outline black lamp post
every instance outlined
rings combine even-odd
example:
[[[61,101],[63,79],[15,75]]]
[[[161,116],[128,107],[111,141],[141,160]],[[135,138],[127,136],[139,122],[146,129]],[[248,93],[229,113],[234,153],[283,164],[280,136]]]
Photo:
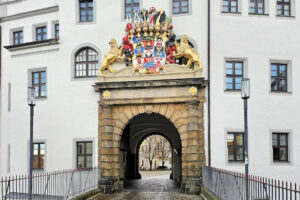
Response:
[[[245,78],[242,80],[242,84],[241,97],[244,101],[244,136],[245,154],[245,166],[246,184],[246,200],[249,200],[249,184],[248,180],[249,176],[249,169],[248,150],[248,106],[247,101],[250,97],[250,80],[249,78]]]
[[[35,88],[33,87],[28,87],[28,104],[30,107],[30,148],[29,155],[30,159],[29,164],[29,173],[28,188],[29,200],[32,200],[32,181],[33,163],[33,124],[34,108],[35,104],[36,106],[35,93]]]

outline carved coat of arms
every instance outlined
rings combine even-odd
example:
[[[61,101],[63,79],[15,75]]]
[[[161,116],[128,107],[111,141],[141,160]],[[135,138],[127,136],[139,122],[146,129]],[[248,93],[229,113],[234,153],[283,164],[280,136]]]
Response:
[[[192,48],[188,47],[188,39],[186,35],[183,36],[179,45],[175,40],[176,36],[173,30],[172,19],[166,16],[164,9],[156,10],[153,6],[148,10],[144,9],[133,13],[131,18],[127,18],[126,35],[123,39],[123,43],[119,49],[116,45],[111,45],[111,49],[109,54],[105,55],[101,66],[99,69],[99,75],[106,69],[110,72],[115,73],[111,66],[113,62],[123,60],[126,62],[127,67],[132,67],[141,74],[154,74],[160,72],[166,64],[175,64],[175,58],[185,57],[189,61],[184,67],[189,68],[193,62],[198,66],[198,69],[202,69],[202,63],[199,58],[199,54],[195,52]]]

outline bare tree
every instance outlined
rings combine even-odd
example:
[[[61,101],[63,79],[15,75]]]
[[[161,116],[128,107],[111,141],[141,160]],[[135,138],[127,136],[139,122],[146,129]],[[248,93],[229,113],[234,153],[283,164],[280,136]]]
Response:
[[[166,161],[168,160],[170,156],[172,151],[171,152],[171,148],[170,144],[167,139],[163,137],[159,137],[159,146],[158,148],[160,153],[162,164],[162,166],[164,166]]]
[[[150,170],[152,170],[152,167],[153,161],[156,155],[158,146],[160,144],[157,141],[157,137],[156,139],[155,135],[153,135],[148,137],[147,137],[144,141],[146,145],[145,146],[146,150],[145,151],[145,158],[148,159],[150,167]]]
[[[169,159],[172,151],[170,144],[167,139],[159,135],[154,135],[147,137],[142,143],[140,151],[141,158],[142,157],[149,161],[149,166],[152,171],[153,161],[158,159],[159,160],[162,162],[162,166],[165,166],[166,161]]]

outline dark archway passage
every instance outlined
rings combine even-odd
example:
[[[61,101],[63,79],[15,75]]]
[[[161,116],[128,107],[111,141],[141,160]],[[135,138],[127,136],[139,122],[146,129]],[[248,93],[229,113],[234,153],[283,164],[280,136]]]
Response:
[[[173,123],[163,116],[155,113],[149,114],[144,113],[136,116],[131,119],[125,128],[121,137],[120,146],[120,179],[125,181],[124,187],[126,188],[126,180],[139,179],[141,178],[138,167],[139,160],[139,156],[138,152],[141,142],[147,137],[154,134],[158,134],[164,137],[169,141],[172,148],[172,172],[170,178],[177,182],[177,183],[181,182],[181,149],[182,149],[180,136],[178,132]],[[174,186],[172,181],[165,184],[167,185]],[[132,181],[127,181],[130,185],[130,186],[134,185]],[[134,184],[140,182],[143,186],[144,182],[139,181]],[[151,184],[151,181],[148,182]]]

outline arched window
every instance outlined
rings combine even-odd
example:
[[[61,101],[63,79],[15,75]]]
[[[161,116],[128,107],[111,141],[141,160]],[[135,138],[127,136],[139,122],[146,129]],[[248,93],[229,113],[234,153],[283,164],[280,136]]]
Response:
[[[98,75],[98,54],[94,49],[87,47],[81,49],[76,53],[75,58],[75,77],[94,77]]]
[[[188,59],[184,57],[180,57],[182,58],[176,58],[175,63],[181,65],[186,65],[188,61]],[[194,45],[189,41],[188,43],[191,48],[194,48]],[[179,39],[177,40],[176,40],[179,46],[181,40]],[[191,67],[194,67],[194,63],[192,63]]]

